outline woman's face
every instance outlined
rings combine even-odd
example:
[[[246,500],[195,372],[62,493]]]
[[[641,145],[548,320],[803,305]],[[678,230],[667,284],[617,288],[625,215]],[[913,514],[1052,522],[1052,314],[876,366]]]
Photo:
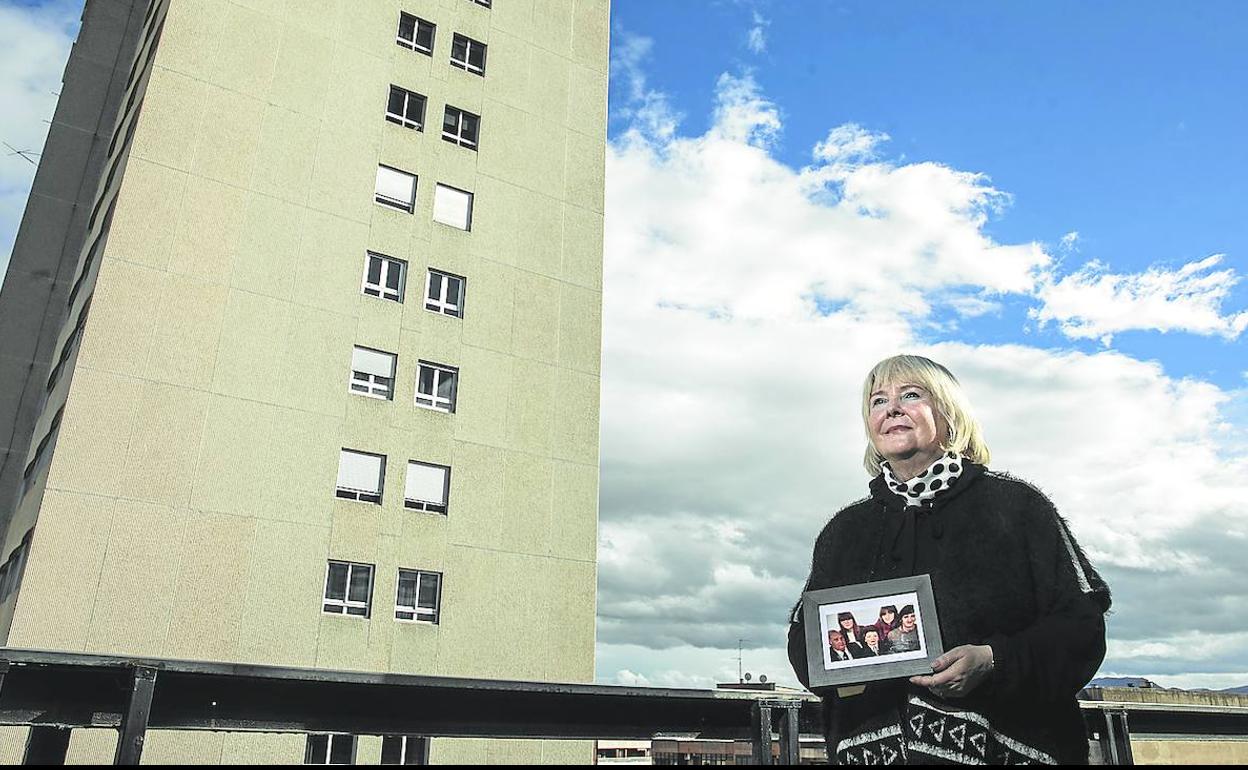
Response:
[[[842,628],[848,630],[852,629],[854,622],[852,618],[845,618],[840,620],[840,624]]]
[[[891,624],[895,617],[895,613],[888,610],[886,610],[881,613],[881,617],[885,623]]]
[[[938,455],[942,450],[940,440],[947,435],[947,424],[938,411],[931,395],[923,387],[912,384],[887,384],[877,388],[869,397],[868,429],[873,446],[883,458],[892,462],[908,459],[917,455]]]

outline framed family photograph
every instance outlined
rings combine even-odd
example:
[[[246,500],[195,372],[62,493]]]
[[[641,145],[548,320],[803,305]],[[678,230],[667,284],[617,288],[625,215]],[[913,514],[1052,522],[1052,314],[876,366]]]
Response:
[[[930,661],[944,653],[929,575],[923,575],[806,592],[803,596],[803,612],[811,687],[846,685],[931,673]]]

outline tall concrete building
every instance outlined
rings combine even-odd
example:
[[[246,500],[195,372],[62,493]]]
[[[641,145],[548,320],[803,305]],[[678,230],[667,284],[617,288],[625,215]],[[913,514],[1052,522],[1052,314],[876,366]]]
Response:
[[[0,631],[10,647],[473,677],[585,682],[593,679],[603,196],[609,20],[607,0],[89,0],[0,300],[0,512],[5,522],[0,583]],[[155,732],[144,750],[144,761],[324,761],[352,754],[360,764],[422,748],[375,738]],[[435,740],[431,761],[591,761],[589,742]],[[115,732],[74,731],[69,758],[110,760]]]

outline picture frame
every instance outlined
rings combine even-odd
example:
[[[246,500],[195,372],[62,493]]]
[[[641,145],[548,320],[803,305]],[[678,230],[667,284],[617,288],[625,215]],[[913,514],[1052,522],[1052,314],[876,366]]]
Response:
[[[930,662],[943,654],[943,644],[929,574],[871,582],[805,592],[802,598],[810,688],[849,685],[932,673]],[[886,620],[888,607],[893,607],[896,625],[891,627],[888,639],[881,639],[880,631],[891,626]],[[914,617],[902,623],[902,610],[908,610]]]

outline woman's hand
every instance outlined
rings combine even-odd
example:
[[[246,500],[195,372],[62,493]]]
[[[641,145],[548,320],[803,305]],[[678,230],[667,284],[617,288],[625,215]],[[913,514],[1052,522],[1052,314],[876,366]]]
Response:
[[[986,645],[962,645],[943,654],[932,663],[933,675],[911,677],[909,681],[913,684],[927,688],[937,696],[948,698],[964,697],[976,688],[993,670],[993,653],[991,647]]]

